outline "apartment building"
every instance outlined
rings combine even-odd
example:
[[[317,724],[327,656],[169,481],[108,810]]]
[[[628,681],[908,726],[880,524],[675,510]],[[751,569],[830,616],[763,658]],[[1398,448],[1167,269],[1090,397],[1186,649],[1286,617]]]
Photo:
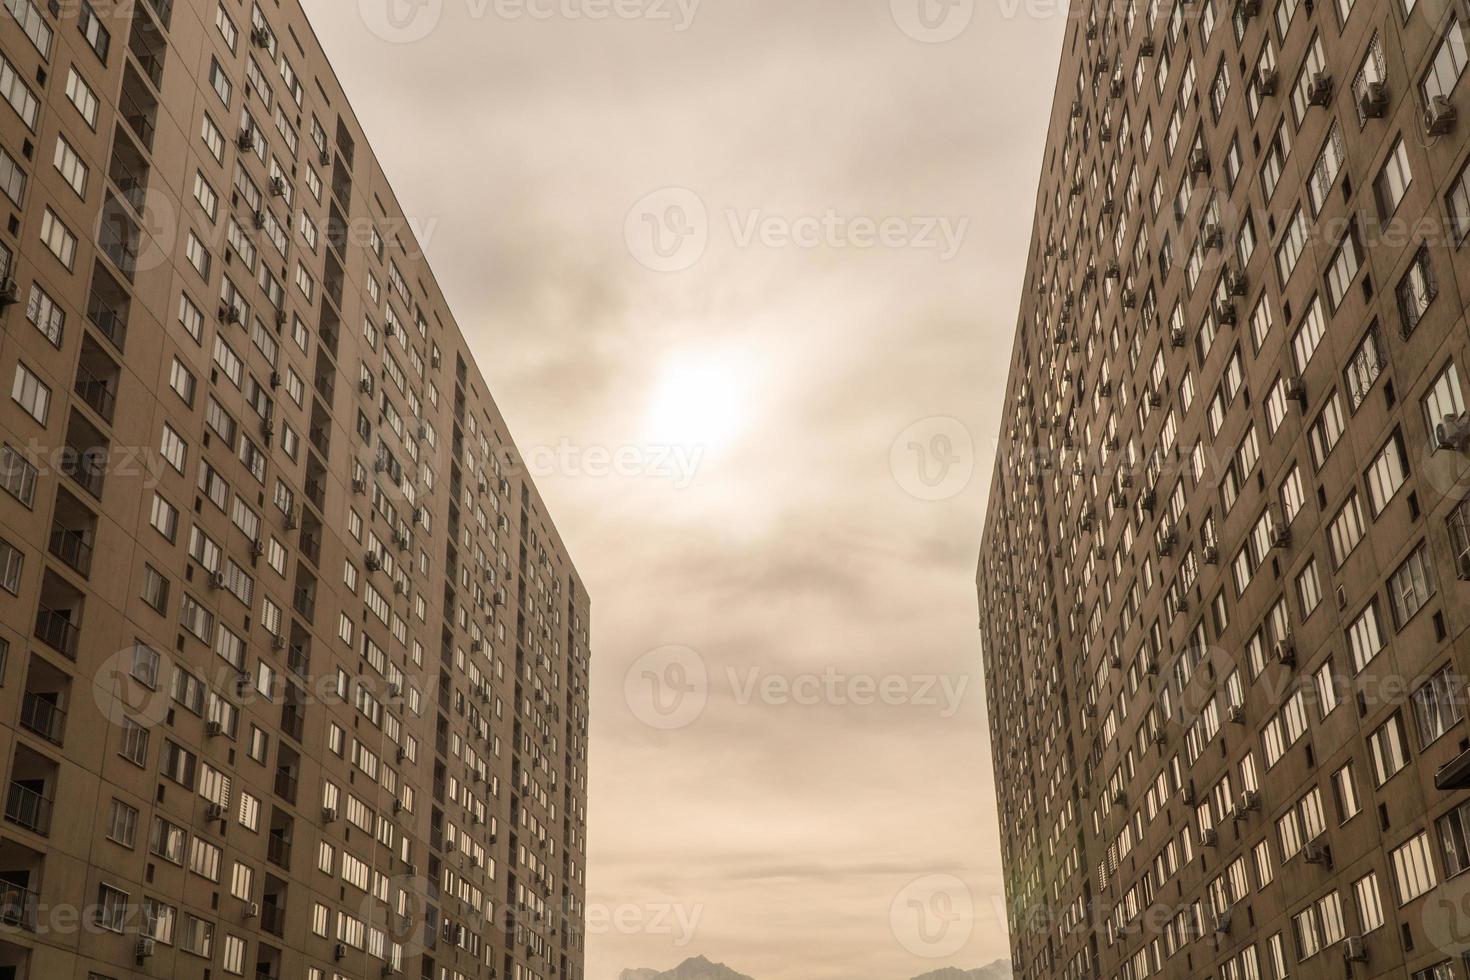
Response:
[[[119,980],[138,977],[363,980],[370,978],[577,980],[583,976],[589,599],[383,172],[297,0],[0,0],[0,369],[12,394],[0,406],[0,751],[6,767],[0,828],[0,979]]]
[[[1470,674],[1470,336],[1465,307],[1470,288],[1470,86],[1465,70],[1470,8],[1461,0],[1145,0],[1075,6],[1067,26],[1040,183],[977,580],[1014,964],[1021,978],[1296,980],[1384,977],[1441,980],[1470,977],[1461,953],[1470,945],[1470,799],[1466,681]]]

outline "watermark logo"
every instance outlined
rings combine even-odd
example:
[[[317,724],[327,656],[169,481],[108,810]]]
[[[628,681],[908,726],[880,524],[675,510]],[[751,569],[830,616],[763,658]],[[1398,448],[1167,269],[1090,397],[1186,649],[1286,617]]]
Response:
[[[359,14],[364,24],[372,34],[389,43],[402,44],[414,43],[425,39],[437,28],[443,16],[444,0],[358,0]]]
[[[975,926],[975,911],[973,895],[963,881],[952,875],[937,874],[921,877],[911,882],[896,895],[890,907],[890,926],[900,945],[911,954],[928,959],[938,959],[955,955],[969,942]]]
[[[92,679],[92,697],[101,714],[110,724],[121,727],[130,720],[149,728],[164,722],[168,714],[170,698],[158,682],[158,678],[172,676],[173,661],[167,654],[144,647],[133,645],[118,650],[102,661]]]
[[[698,194],[686,188],[668,187],[649,194],[636,203],[626,216],[624,229],[625,241],[630,252],[639,263],[652,271],[669,273],[684,271],[693,267],[703,256],[709,243],[709,218],[706,206]]]
[[[976,10],[976,0],[890,0],[890,8],[895,24],[909,37],[922,43],[935,44],[945,43],[956,39],[967,30],[974,18]]]
[[[1457,955],[1470,952],[1470,880],[1462,876],[1443,882],[1424,902],[1421,912],[1423,933],[1432,945],[1446,955]]]
[[[692,724],[703,714],[709,700],[709,673],[704,659],[693,649],[681,646],[665,646],[648,652],[633,663],[625,675],[624,686],[625,700],[635,717],[656,730],[670,731],[685,728]]]
[[[901,432],[892,444],[890,452],[890,470],[900,487],[915,498],[929,502],[937,502],[955,498],[968,487],[973,477],[976,461],[974,441],[964,423],[952,417],[935,416],[918,421]]]

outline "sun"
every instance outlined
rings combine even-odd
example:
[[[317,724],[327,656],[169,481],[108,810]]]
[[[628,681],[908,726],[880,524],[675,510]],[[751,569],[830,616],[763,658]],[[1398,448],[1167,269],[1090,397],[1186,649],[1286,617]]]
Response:
[[[663,445],[697,446],[707,449],[719,448],[733,440],[745,427],[749,411],[743,371],[734,360],[708,355],[684,355],[666,362],[654,387],[647,409],[644,426],[646,437],[651,443]]]

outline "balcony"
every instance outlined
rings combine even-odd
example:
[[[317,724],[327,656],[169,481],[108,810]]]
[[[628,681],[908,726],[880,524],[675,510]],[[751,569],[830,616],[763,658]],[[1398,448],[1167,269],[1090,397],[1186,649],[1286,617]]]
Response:
[[[71,682],[69,675],[53,666],[44,657],[32,655],[28,665],[21,705],[20,724],[24,729],[59,747],[63,744]]]
[[[116,363],[90,335],[84,335],[73,392],[106,423],[112,423],[116,405],[116,397],[121,371]]]
[[[119,113],[147,151],[151,152],[156,129],[158,101],[141,77],[128,63],[124,68],[124,79],[118,102]]]
[[[291,856],[291,842],[286,835],[287,831],[273,829],[268,836],[267,855],[267,860],[278,867],[289,872]]]
[[[8,822],[38,835],[47,836],[51,825],[53,804],[52,796],[57,774],[56,763],[17,743],[6,800],[5,818]]]
[[[167,57],[167,42],[162,28],[149,11],[148,6],[138,2],[134,7],[128,49],[155,89],[161,89],[163,72]]]
[[[76,660],[82,622],[83,598],[81,592],[48,567],[44,574],[34,631],[35,637],[70,660]]]
[[[297,799],[297,777],[288,769],[283,767],[276,770],[273,788],[276,796],[294,805]]]
[[[62,489],[58,491],[48,546],[49,553],[84,578],[89,576],[93,552],[96,517],[71,494]]]
[[[135,212],[142,214],[151,170],[148,158],[127,133],[125,129],[117,129],[114,139],[108,173],[121,198],[129,204]]]
[[[130,283],[136,273],[142,233],[133,213],[117,195],[108,190],[104,196],[104,201],[97,229],[97,241],[100,250]]]
[[[95,499],[101,500],[110,450],[108,440],[84,417],[73,408],[69,421],[65,444],[59,457],[59,469]]]
[[[124,350],[131,299],[125,288],[112,277],[101,263],[96,263],[94,269],[87,309],[87,318],[120,353]],[[105,213],[101,219],[104,223],[109,219]],[[104,235],[99,228],[99,238]]]
[[[34,932],[37,927],[37,907],[39,903],[39,894],[23,885],[6,879],[0,874],[0,926]]]

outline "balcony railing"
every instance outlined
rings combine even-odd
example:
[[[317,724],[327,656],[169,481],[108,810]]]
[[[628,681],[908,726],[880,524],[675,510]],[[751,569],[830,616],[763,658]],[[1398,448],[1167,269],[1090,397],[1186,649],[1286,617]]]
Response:
[[[22,727],[59,746],[62,744],[66,712],[55,704],[32,692],[26,692],[23,697],[20,720]]]
[[[291,843],[279,831],[272,831],[268,837],[267,858],[270,862],[285,870],[290,871]]]
[[[74,389],[77,395],[100,416],[109,423],[112,421],[116,398],[109,383],[97,378],[84,367],[79,366]]]
[[[52,529],[49,541],[49,552],[84,577],[89,575],[93,551],[84,534],[74,529],[56,527]]]
[[[282,768],[277,768],[273,785],[275,794],[290,803],[295,804],[297,796],[297,779],[289,770]]]
[[[262,931],[279,937],[283,937],[285,925],[285,910],[281,907],[268,901],[262,905],[260,919]]]
[[[117,310],[100,307],[96,307],[88,310],[88,318],[93,324],[119,351],[123,350],[125,343],[127,326],[125,316]]]
[[[5,813],[6,820],[33,832],[44,836],[48,834],[52,815],[52,801],[43,795],[19,783],[12,781],[9,787]]]
[[[37,638],[70,659],[75,660],[80,634],[79,626],[72,622],[68,616],[42,605],[38,610],[34,633]]]
[[[37,912],[39,897],[35,891],[17,884],[0,880],[0,925],[34,931],[37,927]]]
[[[119,102],[120,113],[129,126],[136,134],[146,149],[152,150],[155,127],[156,108],[150,109],[140,104],[139,100],[125,86],[120,93]]]

